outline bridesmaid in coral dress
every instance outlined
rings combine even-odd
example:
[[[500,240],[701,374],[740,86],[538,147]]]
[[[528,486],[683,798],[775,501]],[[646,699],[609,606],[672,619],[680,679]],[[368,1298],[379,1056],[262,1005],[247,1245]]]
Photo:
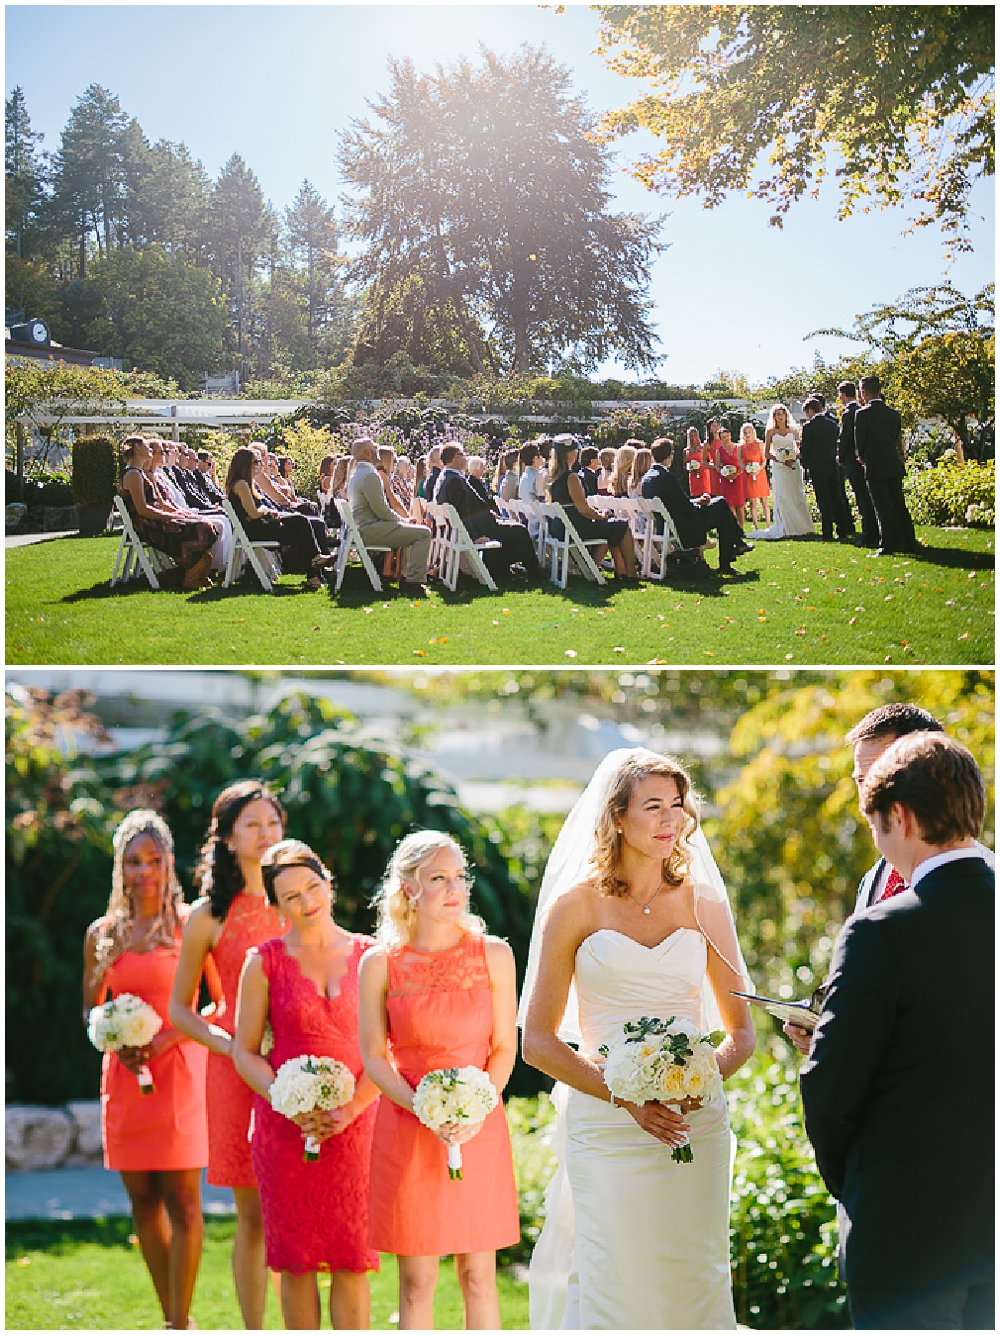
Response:
[[[708,419],[706,426],[706,439],[704,445],[704,452],[707,468],[709,488],[709,494],[714,497],[723,495],[719,456],[721,424],[720,419]]]
[[[379,1256],[369,1245],[369,1171],[377,1089],[363,1071],[358,1036],[358,964],[374,940],[342,930],[331,917],[332,877],[308,845],[287,839],[271,847],[261,861],[267,895],[292,923],[287,936],[266,942],[248,953],[240,984],[234,1054],[235,1067],[255,1092],[251,1154],[261,1194],[267,1265],[280,1274],[281,1312],[286,1329],[319,1329],[321,1313],[316,1273],[330,1273],[330,1319],[334,1329],[369,1329],[370,1299],[366,1271],[379,1269]],[[356,1080],[355,1091],[350,1103],[332,1112],[313,1111],[291,1119],[272,1110],[268,1093],[278,1070],[290,1058],[309,1055],[330,1057],[348,1066]],[[303,1162],[303,1137],[307,1133],[322,1142],[318,1161]],[[270,1020],[274,1046],[265,1058],[260,1052],[266,1021]]]
[[[684,453],[684,461],[688,484],[689,495],[696,500],[703,495],[711,496],[710,470],[707,465],[706,449],[703,445],[697,428],[691,426],[687,433],[687,442]],[[697,463],[697,467],[691,467]]]
[[[750,520],[755,530],[760,527],[770,527],[770,489],[765,465],[764,446],[758,437],[753,423],[743,423],[741,430],[741,437],[737,452],[744,471],[744,491],[750,514]],[[764,517],[764,525],[758,525],[757,514],[757,500],[761,501]],[[747,464],[758,465],[756,469],[747,468]]]
[[[279,910],[266,900],[260,864],[261,856],[284,835],[284,814],[276,798],[258,781],[243,781],[227,787],[216,800],[196,876],[204,895],[193,907],[184,931],[182,951],[170,1006],[171,1022],[208,1049],[207,1100],[209,1143],[208,1182],[233,1189],[238,1216],[233,1253],[234,1281],[244,1323],[249,1330],[262,1328],[266,1292],[263,1227],[258,1189],[252,1166],[248,1136],[254,1094],[236,1071],[232,1061],[236,998],[240,974],[248,949],[283,933],[288,927]],[[221,983],[222,1000],[210,1023],[191,1008],[205,962],[215,963]]]
[[[464,1296],[466,1329],[498,1329],[501,1324],[495,1274],[495,1251],[519,1240],[519,1217],[508,1130],[502,1104],[478,1124],[427,1129],[413,1115],[413,1092],[422,1077],[432,1070],[472,1065],[486,1071],[499,1094],[509,1080],[516,1054],[516,992],[513,954],[506,942],[484,935],[482,922],[469,913],[465,857],[446,834],[430,831],[408,835],[396,849],[379,897],[378,949],[365,953],[360,970],[361,1049],[366,1071],[384,1093],[376,1120],[371,1177],[371,1246],[398,1256],[400,1329],[433,1329],[433,1301],[440,1255],[455,1254],[456,1273]],[[463,1179],[449,1180],[446,1146],[462,1143]]]
[[[738,449],[732,442],[731,433],[724,428],[720,433],[720,441],[717,455],[721,492],[735,517],[742,527],[744,520],[745,501],[744,476],[739,460]],[[735,470],[733,474],[726,475],[729,469]]]
[[[131,1202],[135,1230],[168,1328],[186,1329],[202,1248],[201,1169],[209,1160],[205,1104],[206,1051],[167,1023],[169,998],[180,953],[181,926],[188,912],[174,869],[172,836],[164,821],[153,811],[137,810],[127,815],[115,832],[112,890],[106,915],[92,923],[85,937],[83,995],[85,1016],[108,995],[135,994],[156,1010],[165,1024],[145,1048],[127,1048],[103,1056],[101,1086],[102,1129],[105,1167],[119,1171]],[[151,1095],[141,1094],[137,1075],[147,1064],[155,1084]]]

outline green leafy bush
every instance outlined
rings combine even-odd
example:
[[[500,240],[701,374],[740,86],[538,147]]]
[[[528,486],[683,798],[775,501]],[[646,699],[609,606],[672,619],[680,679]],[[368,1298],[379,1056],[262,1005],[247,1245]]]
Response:
[[[541,1230],[544,1218],[544,1194],[556,1166],[556,1159],[551,1147],[551,1135],[555,1119],[555,1110],[545,1092],[533,1097],[512,1097],[506,1100],[506,1114],[510,1131],[513,1161],[518,1194],[521,1234],[520,1243],[500,1253],[502,1260],[508,1263],[512,1261],[528,1262]]]
[[[934,525],[963,525],[975,523],[993,527],[995,511],[995,462],[961,464],[953,460],[942,461],[933,467],[909,472],[904,482],[904,491],[908,507],[915,522]]]
[[[117,477],[116,444],[113,439],[106,435],[79,437],[72,445],[72,492],[75,503],[80,506],[103,505],[111,506],[115,493]]]
[[[731,1209],[731,1249],[737,1322],[759,1329],[820,1329],[849,1327],[845,1290],[837,1275],[836,1250],[838,1237],[835,1204],[820,1177],[803,1126],[797,1076],[798,1059],[792,1059],[785,1041],[775,1037],[731,1083],[729,1095],[731,1123],[738,1142]]]

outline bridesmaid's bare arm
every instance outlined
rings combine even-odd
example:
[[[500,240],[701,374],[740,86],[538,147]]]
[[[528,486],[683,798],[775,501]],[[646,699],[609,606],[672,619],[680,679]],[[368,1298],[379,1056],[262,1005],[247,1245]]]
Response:
[[[169,1018],[172,1025],[187,1037],[202,1044],[211,1051],[226,1056],[232,1056],[232,1040],[222,1032],[212,1032],[207,1021],[192,1008],[208,956],[217,940],[223,925],[211,915],[209,900],[203,899],[194,905],[184,926],[180,959],[176,973],[169,1008]]]
[[[86,933],[84,943],[83,996],[83,1012],[84,1024],[88,1022],[90,1009],[103,1002],[108,990],[106,971],[110,963],[110,959],[98,961],[97,944],[102,926],[106,920],[102,917],[90,925]]]
[[[245,961],[241,974],[236,1004],[236,1024],[232,1051],[233,1063],[239,1075],[255,1092],[268,1099],[275,1072],[267,1059],[259,1054],[268,1013],[269,999],[269,985],[259,954],[249,953]]]
[[[366,1074],[376,1086],[394,1102],[409,1112],[413,1112],[413,1091],[388,1060],[388,1048],[386,1002],[388,989],[388,970],[384,951],[372,948],[363,955],[359,968],[359,1022],[361,1054]]]
[[[486,1066],[486,1071],[498,1093],[502,1094],[513,1070],[517,1052],[516,1012],[517,1008],[515,963],[513,953],[508,943],[497,938],[486,938],[486,959],[491,981],[493,996],[493,1027],[490,1056]]]

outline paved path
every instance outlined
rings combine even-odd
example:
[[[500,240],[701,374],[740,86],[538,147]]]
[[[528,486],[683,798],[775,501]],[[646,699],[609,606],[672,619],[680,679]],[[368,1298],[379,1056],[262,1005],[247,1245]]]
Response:
[[[5,535],[5,548],[20,547],[77,535],[77,530]]]
[[[59,1219],[131,1214],[130,1204],[118,1173],[95,1166],[5,1174],[5,1214],[7,1220],[30,1218]],[[232,1193],[229,1189],[209,1186],[202,1182],[203,1213],[212,1215],[236,1213]]]

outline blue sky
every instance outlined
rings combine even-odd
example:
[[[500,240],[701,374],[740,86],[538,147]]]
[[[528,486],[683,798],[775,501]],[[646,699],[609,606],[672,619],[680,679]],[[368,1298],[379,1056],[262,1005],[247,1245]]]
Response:
[[[290,203],[305,176],[333,203],[342,190],[336,163],[337,134],[355,116],[365,116],[365,99],[387,88],[386,60],[409,55],[419,69],[475,54],[480,43],[506,53],[523,43],[544,44],[573,72],[574,85],[596,111],[623,105],[637,96],[642,84],[613,75],[593,52],[598,18],[588,7],[569,6],[564,14],[528,5],[101,6],[36,4],[6,7],[6,91],[21,83],[34,128],[45,133],[44,147],[54,151],[75,100],[94,81],[113,91],[150,138],[184,141],[213,177],[234,151],[240,153],[257,175],[266,196],[280,209]],[[817,327],[849,326],[857,313],[947,276],[969,294],[993,278],[993,184],[979,184],[973,195],[975,253],[946,268],[939,236],[929,228],[907,238],[903,211],[872,212],[838,224],[834,190],[795,205],[782,231],[769,227],[766,204],[736,198],[709,212],[695,200],[669,201],[653,195],[626,173],[627,163],[652,144],[645,136],[620,141],[611,189],[618,209],[668,216],[662,234],[669,247],[657,261],[651,293],[664,360],[658,374],[676,383],[702,382],[720,369],[742,370],[756,380],[810,363],[815,349],[830,359],[849,346],[833,339],[803,339]]]

